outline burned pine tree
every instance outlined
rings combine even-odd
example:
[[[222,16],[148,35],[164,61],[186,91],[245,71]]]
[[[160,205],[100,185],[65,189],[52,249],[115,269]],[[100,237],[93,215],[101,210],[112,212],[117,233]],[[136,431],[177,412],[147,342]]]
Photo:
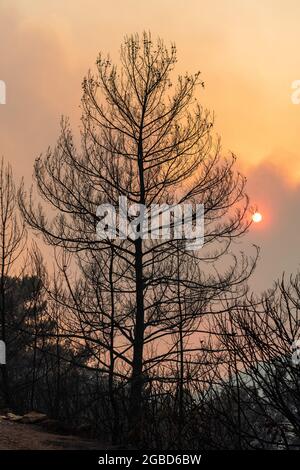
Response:
[[[198,92],[204,86],[199,74],[174,77],[174,69],[177,59],[175,45],[168,49],[160,39],[154,44],[149,34],[128,37],[122,46],[119,66],[112,65],[111,60],[98,56],[96,74],[89,73],[83,83],[81,140],[76,144],[67,120],[62,119],[61,134],[55,147],[35,161],[35,183],[43,202],[36,207],[33,192],[28,196],[23,189],[20,193],[20,204],[27,223],[35,230],[43,234],[45,242],[63,251],[60,271],[66,287],[60,300],[66,307],[65,336],[85,344],[91,354],[91,359],[109,379],[114,419],[118,420],[118,411],[113,397],[119,385],[115,380],[125,381],[129,396],[127,413],[129,421],[128,439],[136,444],[141,441],[143,421],[143,390],[147,383],[180,381],[179,394],[182,398],[184,383],[184,348],[189,357],[202,351],[198,335],[210,336],[204,317],[218,310],[224,294],[233,297],[241,295],[241,289],[254,265],[242,255],[237,257],[231,249],[232,241],[246,232],[249,222],[247,218],[248,199],[244,192],[245,179],[234,170],[234,157],[222,158],[219,140],[212,137],[213,118],[199,103]],[[149,207],[153,205],[204,205],[205,227],[204,248],[194,251],[188,250],[186,240],[121,237],[97,237],[97,208],[102,204],[111,204],[117,211],[120,197],[127,197],[128,204]],[[172,361],[180,372],[176,377],[169,377]],[[49,213],[44,206],[45,202],[52,209]]]

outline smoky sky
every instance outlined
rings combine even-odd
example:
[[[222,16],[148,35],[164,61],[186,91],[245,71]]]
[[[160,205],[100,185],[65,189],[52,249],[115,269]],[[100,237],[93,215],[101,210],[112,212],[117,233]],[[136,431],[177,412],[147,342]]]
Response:
[[[292,106],[290,98],[290,84],[300,77],[300,55],[295,53],[295,45],[300,39],[300,33],[296,13],[300,10],[299,2],[289,0],[283,12],[279,1],[211,2],[191,1],[188,9],[184,1],[151,2],[147,7],[140,1],[116,2],[112,5],[92,0],[88,3],[82,0],[60,2],[56,0],[41,2],[17,0],[0,2],[0,79],[5,81],[7,89],[7,104],[0,106],[0,154],[12,164],[17,180],[24,176],[26,184],[30,184],[34,159],[54,145],[59,133],[59,123],[62,115],[69,115],[73,130],[78,131],[80,113],[81,83],[89,68],[93,68],[99,51],[111,52],[115,59],[124,35],[149,29],[167,41],[175,41],[178,46],[178,72],[202,70],[205,87],[201,98],[204,104],[216,112],[216,129],[222,138],[224,152],[231,150],[237,155],[240,167],[248,178],[247,189],[251,201],[263,214],[263,223],[254,225],[237,246],[250,253],[252,243],[262,247],[258,265],[250,286],[259,292],[272,286],[273,282],[284,272],[288,275],[297,271],[300,261],[299,237],[300,223],[300,106]]]
[[[243,241],[248,250],[251,248],[247,245],[252,243],[260,246],[260,256],[256,271],[250,284],[256,292],[260,292],[271,287],[274,280],[281,277],[283,273],[288,277],[299,269],[300,259],[300,186],[296,184],[292,186],[282,175],[279,168],[267,162],[257,167],[247,175],[247,189],[252,202],[256,204],[258,209],[263,215],[263,221],[258,224],[253,224]]]

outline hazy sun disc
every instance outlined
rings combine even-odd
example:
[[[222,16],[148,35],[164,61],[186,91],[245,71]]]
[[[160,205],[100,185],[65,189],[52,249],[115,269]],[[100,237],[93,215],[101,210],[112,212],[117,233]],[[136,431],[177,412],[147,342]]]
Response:
[[[262,214],[258,212],[255,212],[252,216],[252,220],[254,223],[258,223],[262,221]]]

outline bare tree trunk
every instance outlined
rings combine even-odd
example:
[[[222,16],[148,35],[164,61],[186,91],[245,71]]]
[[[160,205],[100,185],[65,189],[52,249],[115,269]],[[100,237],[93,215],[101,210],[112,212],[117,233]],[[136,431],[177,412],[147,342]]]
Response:
[[[179,360],[179,376],[178,381],[179,415],[178,438],[179,449],[183,448],[182,447],[182,435],[184,424],[184,369],[184,347],[183,324],[183,317],[181,297],[180,272],[180,264],[179,253],[177,250],[177,291],[178,299],[179,321],[179,342],[178,346]]]
[[[129,408],[129,421],[130,443],[137,445],[139,444],[141,438],[142,428],[142,400],[143,378],[143,356],[144,334],[144,293],[143,278],[142,241],[140,238],[136,240],[136,258],[135,262],[136,284],[136,319],[134,337],[133,358],[131,384]]]
[[[116,399],[115,392],[114,381],[115,359],[114,348],[115,326],[115,310],[114,287],[113,271],[114,255],[114,248],[112,247],[111,251],[111,255],[109,271],[110,296],[111,306],[110,331],[110,338],[109,340],[110,344],[109,357],[110,355],[109,372],[109,395],[112,408],[113,412],[112,435],[112,444],[119,444],[119,414],[118,403]]]

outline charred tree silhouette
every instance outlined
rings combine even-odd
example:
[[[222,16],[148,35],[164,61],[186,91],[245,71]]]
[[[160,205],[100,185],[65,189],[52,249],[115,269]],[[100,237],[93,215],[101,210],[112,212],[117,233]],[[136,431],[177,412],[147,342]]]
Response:
[[[42,198],[56,213],[52,220],[41,204],[35,208],[33,191],[28,198],[23,188],[20,193],[20,206],[28,224],[43,235],[46,242],[62,252],[59,264],[62,287],[58,301],[65,306],[66,316],[63,337],[85,344],[96,367],[109,378],[109,387],[115,422],[118,428],[118,411],[113,400],[119,385],[116,380],[129,382],[128,440],[135,445],[140,445],[143,431],[143,391],[147,384],[180,382],[179,395],[182,402],[185,355],[197,355],[202,347],[199,339],[193,344],[192,333],[209,337],[205,317],[218,312],[223,296],[240,297],[244,291],[244,284],[255,264],[242,255],[235,255],[230,244],[247,230],[249,223],[247,216],[248,199],[244,191],[245,179],[234,170],[234,156],[226,159],[221,156],[220,142],[212,137],[212,116],[199,104],[198,93],[204,86],[199,74],[174,77],[173,70],[177,60],[175,45],[168,49],[160,39],[154,44],[150,34],[126,38],[121,50],[119,68],[100,55],[97,61],[97,74],[89,73],[83,83],[81,145],[76,145],[67,120],[62,119],[61,134],[55,147],[35,161],[35,180],[37,189]],[[120,196],[127,196],[128,204],[135,204],[129,223],[138,215],[141,205],[149,207],[153,204],[192,205],[191,221],[195,221],[197,204],[204,204],[205,224],[205,243],[201,251],[188,250],[186,240],[157,239],[96,237],[96,227],[102,218],[96,215],[99,204],[111,203],[118,210]],[[169,377],[170,363],[181,363],[178,377]],[[76,276],[75,264],[81,276]]]
[[[231,306],[227,313],[217,319],[216,329],[218,329],[220,342],[226,352],[226,357],[224,361],[232,372],[232,380],[228,382],[228,374],[220,372],[220,380],[230,392],[236,411],[236,421],[234,434],[242,443],[242,448],[257,447],[255,448],[278,449],[299,448],[300,439],[299,364],[299,347],[298,343],[300,330],[299,274],[287,281],[283,277],[281,281],[277,281],[274,287],[258,298],[253,296],[249,299],[245,298],[241,303]],[[225,423],[230,424],[230,417],[228,413],[224,418]],[[242,402],[239,392],[242,391]]]
[[[10,165],[5,163],[3,157],[0,163],[0,312],[1,334],[1,340],[7,343],[7,324],[8,320],[7,316],[7,301],[8,291],[10,290],[11,276],[17,273],[22,274],[22,268],[16,269],[17,263],[23,253],[24,248],[26,244],[26,233],[24,223],[20,218],[18,214],[18,208],[15,185],[13,179],[12,170]],[[10,396],[10,390],[8,372],[8,366],[7,363],[0,366],[2,377],[2,391],[4,406],[9,407],[11,403]]]

